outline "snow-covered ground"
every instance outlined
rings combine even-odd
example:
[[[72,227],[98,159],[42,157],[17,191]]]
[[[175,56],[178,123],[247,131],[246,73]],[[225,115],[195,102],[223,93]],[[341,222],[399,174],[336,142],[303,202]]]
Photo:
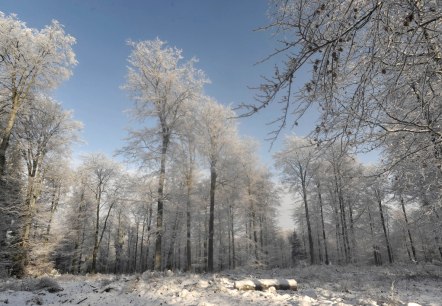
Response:
[[[0,305],[134,305],[305,305],[405,305],[413,303],[423,305],[442,305],[442,267],[434,265],[419,265],[409,266],[395,265],[382,267],[352,266],[311,266],[302,268],[278,270],[254,270],[240,269],[213,274],[196,275],[196,274],[166,272],[146,272],[141,275],[122,276],[101,274],[81,276],[68,275],[46,276],[41,278],[20,280],[10,279],[0,281]],[[234,281],[248,278],[292,278],[298,280],[298,291],[287,291],[270,289],[265,291],[240,291],[233,288]]]

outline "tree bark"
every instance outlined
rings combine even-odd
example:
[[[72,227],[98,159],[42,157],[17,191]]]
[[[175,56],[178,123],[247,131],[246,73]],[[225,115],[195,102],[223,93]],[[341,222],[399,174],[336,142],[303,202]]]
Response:
[[[38,182],[36,182],[38,178],[39,170],[39,158],[38,155],[34,161],[28,161],[28,179],[27,192],[25,202],[24,227],[21,244],[23,249],[22,262],[23,267],[26,267],[28,265],[30,244],[30,240],[32,223],[35,213],[36,202],[38,195]]]
[[[310,263],[313,264],[315,263],[315,254],[314,249],[312,232],[310,219],[309,212],[308,202],[307,201],[306,176],[307,174],[305,169],[304,171],[302,166],[299,166],[300,170],[301,177],[302,193],[302,194],[304,205],[305,210],[308,235],[309,247],[310,259]]]
[[[9,146],[10,137],[12,132],[12,129],[15,123],[20,104],[19,96],[17,92],[13,92],[12,99],[12,107],[5,127],[3,131],[0,146],[0,176],[4,175],[6,171],[6,152]]]
[[[435,245],[437,249],[439,252],[440,259],[442,259],[442,248],[441,239],[440,239],[437,226],[433,226],[433,229],[432,229],[434,237]],[[438,215],[436,210],[434,209],[430,215],[430,222],[433,224],[439,224],[439,215]],[[436,219],[437,217],[437,221]]]
[[[329,264],[328,249],[327,244],[327,240],[325,230],[324,219],[323,210],[322,193],[321,195],[320,184],[318,180],[317,184],[318,196],[320,208],[320,213],[322,230],[322,234],[324,243],[325,255],[325,264],[327,265]]]
[[[83,222],[82,236],[80,244],[80,251],[78,257],[78,263],[77,270],[77,274],[80,274],[81,272],[81,265],[83,253],[83,250],[85,238],[85,222]]]
[[[213,163],[212,161],[210,169],[211,178],[210,189],[210,197],[209,220],[209,226],[208,249],[208,271],[213,273],[214,267],[214,215],[215,197],[216,185],[217,175],[214,161]]]
[[[30,242],[29,243],[30,238],[30,234],[32,225],[32,221],[34,213],[36,200],[34,196],[35,192],[34,190],[35,186],[35,176],[29,176],[28,179],[27,193],[25,203],[25,207],[26,209],[24,219],[24,229],[22,237],[22,244],[26,251],[28,250]],[[26,265],[28,259],[24,259]]]
[[[408,218],[406,212],[404,202],[404,200],[402,196],[400,198],[401,206],[404,217],[409,240],[410,241],[410,245],[412,250],[413,260],[417,261],[416,252],[416,250],[414,244],[409,226]]]
[[[169,249],[167,255],[166,262],[167,260],[166,269],[171,270],[173,269],[174,263],[175,244],[177,235],[178,228],[180,216],[179,211],[176,211],[174,221],[173,223]]]
[[[382,265],[382,260],[381,255],[379,251],[379,249],[375,241],[374,228],[374,226],[369,204],[368,205],[368,214],[369,218],[370,230],[371,235],[373,252],[374,260],[376,266]]]
[[[163,216],[164,194],[164,186],[166,171],[166,156],[168,148],[169,142],[169,134],[164,134],[163,130],[162,141],[161,158],[160,167],[160,171],[158,181],[158,200],[156,226],[155,256],[154,261],[154,269],[158,271],[163,269],[162,264],[162,246],[163,224]]]
[[[378,203],[381,220],[381,222],[383,229],[385,239],[386,243],[387,251],[390,265],[391,264],[392,264],[394,260],[393,261],[393,256],[390,243],[386,226],[385,221],[384,215],[383,213],[382,202],[380,198],[380,195],[378,195]]]
[[[351,262],[350,243],[349,245],[348,232],[345,205],[343,197],[342,190],[340,187],[340,184],[338,184],[338,178],[335,177],[336,190],[338,198],[339,207],[341,224],[342,238],[343,246],[344,250],[345,262],[347,263]]]
[[[84,200],[84,189],[81,193],[80,198],[78,212],[77,219],[78,217],[78,222],[82,223],[78,223],[78,227],[76,224],[75,228],[77,231],[77,235],[74,247],[73,257],[72,260],[72,264],[71,273],[76,274],[74,273],[78,273],[80,264],[80,258],[77,259],[77,256],[79,256],[79,252],[78,249],[83,246],[79,244],[83,243],[82,242],[81,237],[82,231],[84,231],[84,221],[82,217]]]
[[[110,250],[111,232],[111,228],[109,228],[108,232],[107,241],[106,258],[106,270],[105,268],[106,273],[110,273],[109,265],[111,257],[110,256]]]
[[[60,198],[61,186],[57,186],[54,191],[52,195],[51,207],[50,212],[50,216],[48,222],[46,234],[46,241],[50,240],[49,239],[49,238],[51,227],[52,222],[54,214],[58,206],[58,205]]]
[[[117,274],[122,272],[122,257],[124,240],[124,236],[122,232],[121,218],[121,214],[122,212],[120,208],[118,215],[118,223],[116,236],[115,249],[115,273]]]
[[[203,246],[202,253],[203,254],[202,256],[204,260],[204,271],[207,271],[208,263],[208,241],[209,237],[208,224],[209,223],[208,216],[207,207],[205,207],[204,214],[204,233],[202,237]]]
[[[256,221],[256,215],[255,206],[252,198],[251,191],[250,183],[249,182],[248,191],[250,206],[250,211],[251,221],[250,219],[251,227],[251,235],[253,238],[254,245],[253,246],[254,253],[255,259],[257,262],[259,260],[258,247],[258,241]]]
[[[134,272],[138,271],[137,270],[137,262],[138,258],[137,257],[138,253],[138,249],[139,231],[139,220],[137,220],[136,225],[136,234],[134,250],[135,250],[134,255],[134,262],[132,270]]]
[[[97,192],[96,201],[97,199],[96,206],[96,220],[95,225],[94,240],[94,244],[92,258],[92,262],[91,273],[96,273],[96,264],[98,252],[99,242],[98,243],[99,237],[99,222],[100,214],[101,194],[101,186],[97,186]]]
[[[232,254],[232,268],[235,269],[236,265],[236,259],[235,246],[235,242],[234,223],[234,217],[232,204],[229,205],[230,219],[230,228],[231,236]]]
[[[189,171],[187,179],[187,190],[186,213],[186,269],[188,272],[191,271],[192,256],[191,247],[191,199],[193,183],[193,165],[190,165]]]
[[[332,206],[335,220],[335,226],[336,246],[336,251],[338,259],[338,263],[342,263],[343,254],[342,247],[342,242],[340,238],[340,232],[341,234],[340,225],[340,219],[338,213],[338,206],[336,203],[336,199],[334,198]],[[333,193],[334,192],[330,191],[330,194],[333,198]]]
[[[99,211],[101,202],[101,198],[103,191],[102,187],[98,187],[98,195],[97,212],[96,234],[96,240],[94,240],[93,264],[92,267],[94,272],[95,270],[96,272],[96,261],[98,254],[99,246],[100,246],[106,229],[110,214],[114,204],[115,204],[115,200],[110,204],[104,221],[102,227],[101,233],[99,235]]]
[[[149,250],[150,244],[151,231],[152,223],[152,218],[153,212],[152,203],[150,203],[149,206],[148,213],[149,211],[148,219],[147,230],[148,236],[147,240],[146,253],[145,258],[146,268],[149,268],[149,254],[150,248]]]
[[[144,239],[146,223],[147,213],[148,212],[145,212],[146,214],[144,217],[143,215],[143,221],[141,237],[140,248],[140,268],[139,272],[144,272],[145,268],[144,251]]]
[[[234,281],[234,288],[240,290],[266,290],[273,286],[277,290],[292,290],[297,291],[297,284],[296,280],[292,279],[256,279],[254,280],[250,280]]]
[[[340,215],[340,220],[342,239],[343,247],[344,251],[345,261],[347,263],[351,262],[351,250],[348,236],[348,232],[346,214],[345,204],[342,191],[340,177],[337,177],[336,172],[335,170],[335,184],[336,192],[338,199]]]
[[[355,232],[354,225],[353,213],[353,209],[352,205],[350,201],[348,201],[349,215],[350,223],[351,243],[351,248],[350,248],[352,252],[351,254],[351,258],[352,262],[356,262],[357,260],[357,256],[356,258],[357,252],[357,245]]]

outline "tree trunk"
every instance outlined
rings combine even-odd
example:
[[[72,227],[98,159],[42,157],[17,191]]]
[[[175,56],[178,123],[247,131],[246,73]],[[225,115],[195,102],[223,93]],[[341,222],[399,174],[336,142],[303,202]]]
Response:
[[[219,249],[218,256],[219,270],[223,271],[224,265],[225,251],[226,249],[223,242],[224,233],[222,231],[223,226],[222,225],[221,216],[218,215],[218,218],[220,233],[218,236],[219,242]]]
[[[38,167],[39,163],[37,158],[32,164],[28,164],[28,178],[27,193],[25,201],[24,228],[22,236],[22,246],[23,250],[22,259],[22,266],[25,267],[28,265],[30,245],[30,242],[32,222],[35,214],[36,202],[38,195],[38,184],[37,180],[38,172]]]
[[[25,201],[25,207],[24,224],[24,228],[22,236],[22,244],[25,250],[25,254],[28,251],[30,242],[29,243],[33,216],[34,215],[35,205],[36,200],[34,196],[35,192],[34,190],[35,186],[35,176],[29,176],[28,178],[27,193]],[[24,259],[26,265],[28,259]]]
[[[436,210],[432,210],[434,211],[430,214],[430,222],[435,225],[432,229],[434,237],[435,245],[437,249],[439,252],[440,259],[442,259],[442,247],[441,240],[439,236],[438,228],[437,224],[439,224],[439,215],[438,215]]]
[[[104,221],[102,227],[101,233],[98,238],[95,242],[94,246],[95,260],[95,264],[98,254],[98,250],[104,235],[105,231],[107,227],[107,223],[112,209],[114,204],[115,204],[115,201],[110,204]],[[101,203],[101,195],[103,191],[100,186],[99,191],[99,202],[97,203]],[[97,208],[99,211],[99,208],[100,204],[97,204]],[[99,219],[97,218],[97,225]],[[97,213],[97,217],[100,217],[98,215]],[[97,226],[96,229],[97,230],[98,230]]]
[[[214,267],[214,215],[215,197],[216,185],[217,175],[214,161],[213,163],[212,161],[210,169],[211,178],[210,189],[210,197],[209,220],[209,226],[208,249],[208,271],[213,273]]]
[[[195,251],[197,255],[197,260],[196,264],[201,264],[202,249],[202,239],[203,241],[202,234],[202,229],[201,222],[198,222],[198,226],[197,237],[196,249]],[[193,270],[193,265],[192,268]]]
[[[134,255],[134,264],[132,270],[134,272],[138,271],[137,270],[137,261],[138,249],[139,231],[139,222],[137,219],[136,226],[136,237],[134,249],[135,250]]]
[[[141,242],[140,261],[140,272],[144,272],[146,270],[147,266],[147,257],[145,254],[145,250],[147,250],[148,252],[149,246],[148,242],[149,240],[149,230],[147,230],[148,236],[148,240],[145,244],[145,238],[146,230],[148,226],[148,222],[149,222],[148,218],[150,219],[149,214],[148,216],[149,211],[147,210],[146,209],[145,214],[145,215],[143,219],[143,223],[142,232]]]
[[[335,174],[335,179],[336,191],[338,199],[340,215],[340,221],[342,234],[342,238],[345,260],[346,264],[347,263],[351,262],[351,253],[349,241],[348,236],[348,230],[347,226],[346,213],[344,200],[342,192],[342,189],[340,188],[340,184],[338,184],[338,179]]]
[[[304,205],[305,210],[308,236],[309,246],[310,259],[310,263],[313,264],[315,263],[315,256],[314,249],[312,232],[310,220],[308,204],[307,199],[306,178],[306,172],[303,173],[302,168],[301,169],[301,176],[302,194]]]
[[[317,240],[318,256],[318,262],[321,263],[323,262],[322,249],[322,247],[320,237],[320,233],[321,232],[317,231]],[[316,224],[317,226],[319,225],[317,224]]]
[[[350,225],[351,241],[351,248],[352,254],[351,258],[352,262],[356,262],[357,260],[357,256],[356,258],[357,252],[357,245],[355,231],[354,227],[353,210],[352,206],[350,201],[348,201]]]
[[[94,244],[92,256],[92,262],[91,273],[96,273],[96,264],[98,252],[99,244],[99,224],[100,214],[101,194],[101,186],[97,186],[96,207],[96,220],[95,225],[94,240]]]
[[[248,192],[250,204],[251,220],[251,235],[253,239],[254,244],[253,247],[255,259],[257,261],[259,260],[258,249],[258,241],[256,225],[256,216],[255,207],[251,194],[251,190],[250,185],[248,188]]]
[[[297,282],[293,279],[253,279],[255,280],[250,280],[234,281],[234,288],[240,290],[266,290],[273,286],[277,290],[297,290]]]
[[[140,248],[140,267],[139,272],[144,272],[145,267],[144,252],[144,239],[146,223],[147,213],[147,211],[145,216],[143,216],[143,221],[141,237]]]
[[[406,229],[404,225],[402,235],[403,244],[407,252],[408,257],[411,263],[412,262],[414,261],[414,258],[413,258],[409,248],[408,246],[406,234]]]
[[[259,241],[260,239],[260,246],[261,252],[265,253],[264,254],[264,257],[265,265],[268,265],[269,263],[268,253],[267,246],[267,241],[264,236],[264,233],[268,231],[264,228],[266,223],[266,219],[264,216],[260,216],[259,221],[260,233],[259,237],[260,235]]]
[[[191,198],[193,183],[193,173],[192,166],[191,164],[189,171],[187,181],[187,192],[186,213],[186,271],[191,271],[192,256],[191,247]]]
[[[12,107],[5,127],[1,136],[2,136],[0,144],[0,176],[4,175],[6,171],[6,152],[9,146],[10,137],[12,132],[12,129],[15,123],[19,107],[20,107],[20,102],[18,94],[14,91],[11,100],[12,98]]]
[[[150,244],[151,231],[152,221],[152,217],[153,213],[152,202],[151,204],[150,202],[148,211],[149,211],[147,228],[148,238],[147,237],[146,253],[145,258],[146,268],[149,268],[149,254],[150,248],[149,250]]]
[[[205,271],[207,271],[208,263],[208,216],[207,207],[205,207],[204,214],[204,234],[202,237],[203,241],[203,247],[202,251],[203,255],[202,256],[204,260],[204,267]]]
[[[81,272],[81,265],[83,253],[83,250],[85,238],[85,222],[83,222],[82,236],[80,244],[80,251],[78,257],[78,265],[77,274],[80,274]]]
[[[387,229],[385,224],[385,220],[383,212],[382,203],[382,202],[379,194],[378,199],[378,203],[381,220],[381,222],[383,229],[385,239],[386,243],[387,251],[390,265],[391,264],[393,263],[393,257],[391,247],[389,240]]]
[[[325,231],[324,217],[323,212],[323,205],[321,192],[320,187],[320,183],[318,182],[317,184],[318,196],[320,208],[320,213],[322,230],[322,234],[324,243],[325,255],[325,264],[328,265],[329,263],[328,251],[326,234]]]
[[[343,254],[342,247],[342,243],[340,237],[341,230],[340,229],[340,220],[338,212],[338,208],[334,198],[333,202],[332,207],[334,214],[335,222],[335,226],[336,246],[336,251],[338,259],[338,263],[342,263]]]
[[[164,186],[166,171],[166,157],[169,141],[169,135],[165,135],[163,132],[162,138],[163,136],[162,142],[161,157],[160,170],[158,184],[158,200],[157,215],[156,234],[155,249],[154,270],[162,270],[162,246],[163,224],[163,216],[164,194]]]
[[[228,268],[231,269],[232,267],[232,255],[231,240],[232,242],[231,237],[232,233],[231,232],[231,226],[230,221],[231,223],[230,212],[230,205],[229,203],[229,208],[228,225],[227,223],[228,229],[227,228],[228,238]]]
[[[172,270],[174,263],[174,256],[175,244],[177,235],[179,219],[179,211],[177,211],[175,215],[175,218],[173,223],[171,236],[169,250],[168,249],[167,259],[166,257],[167,262],[166,269]]]
[[[133,235],[132,232],[132,230],[129,226],[128,232],[128,236],[127,253],[127,262],[125,272],[128,273],[130,272],[132,260],[132,251],[131,253]]]
[[[416,250],[414,244],[409,226],[408,218],[406,212],[405,208],[404,201],[403,197],[401,195],[400,199],[402,210],[404,217],[409,240],[412,251],[413,258],[411,258],[415,261],[417,261]]]
[[[49,239],[49,238],[51,227],[52,222],[54,214],[58,206],[59,200],[60,198],[61,186],[57,186],[53,193],[52,198],[51,204],[50,215],[48,222],[46,233],[46,241],[50,240]]]
[[[110,250],[111,232],[111,228],[109,228],[108,233],[107,242],[106,259],[106,273],[110,273],[109,265],[110,261]]]
[[[77,261],[77,257],[79,252],[78,250],[80,246],[81,236],[81,231],[83,228],[82,224],[83,226],[84,221],[82,217],[83,206],[84,198],[84,189],[81,193],[80,198],[78,212],[77,218],[79,219],[76,221],[80,223],[76,223],[75,228],[77,232],[77,235],[74,247],[71,272],[73,274],[77,273],[77,265],[81,264]]]
[[[379,249],[375,241],[374,228],[374,226],[369,204],[368,205],[368,214],[369,218],[370,230],[372,242],[373,251],[374,261],[376,266],[382,265],[382,260],[381,255],[379,251]]]
[[[116,236],[115,249],[115,269],[114,269],[116,274],[121,273],[122,271],[121,266],[122,268],[122,258],[124,239],[124,235],[122,234],[121,215],[122,212],[120,208],[118,215],[118,223]]]
[[[232,254],[232,268],[235,269],[236,265],[236,257],[235,248],[234,223],[234,217],[232,204],[231,203],[229,207],[230,215],[230,226],[231,236]]]

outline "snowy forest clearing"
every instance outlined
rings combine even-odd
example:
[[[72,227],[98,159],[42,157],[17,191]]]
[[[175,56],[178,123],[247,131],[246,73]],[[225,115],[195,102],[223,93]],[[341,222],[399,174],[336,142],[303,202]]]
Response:
[[[204,55],[201,65],[214,76],[222,74],[235,82],[254,79],[237,64],[267,43],[259,40],[244,49],[248,35],[230,40],[231,36],[242,31],[243,12],[248,12],[260,1],[236,1],[235,8],[213,1],[201,12],[204,1],[194,1],[195,8],[177,9],[163,4],[154,7],[136,0],[129,11],[124,0],[103,4],[103,15],[85,4],[69,9],[68,1],[16,1],[6,13],[0,12],[0,304],[29,305],[442,305],[442,9],[441,0],[420,1],[374,0],[269,0],[267,16],[270,20],[261,29],[273,35],[272,51],[261,60],[273,66],[254,87],[247,86],[251,98],[225,97],[234,90],[223,81],[214,79],[222,90],[213,96],[209,79],[194,56],[185,60],[184,51],[158,37],[175,35],[188,52]],[[270,120],[269,138],[275,151],[260,158],[260,142],[265,136],[253,125],[242,131],[243,122],[258,112]],[[118,105],[125,107],[129,123],[120,142],[112,129],[122,112],[105,113]],[[142,25],[136,21],[136,12],[149,12],[168,24]],[[82,128],[93,130],[96,140],[88,150],[79,149]],[[174,20],[204,28],[205,35],[198,35],[189,27],[179,35]],[[35,19],[34,13],[18,18],[15,5],[30,13],[48,11],[51,15]],[[71,112],[54,97],[80,102],[84,93],[86,103],[75,103]],[[218,55],[234,50],[226,59],[230,70],[222,73]],[[72,76],[76,65],[80,65],[71,89],[59,87]],[[85,125],[74,117],[74,109],[88,114]],[[114,104],[105,95],[113,89],[124,89],[125,97],[113,92]],[[280,217],[293,217],[293,223],[280,228]],[[220,11],[241,13],[236,23]],[[222,43],[215,49],[207,48],[212,37]],[[233,25],[224,38],[212,34]],[[369,153],[377,156],[374,164],[360,156]],[[127,21],[110,13],[127,11]],[[172,16],[175,11],[201,14],[194,18],[187,14]],[[91,15],[89,20],[74,21],[70,17]],[[211,29],[205,27],[212,19],[220,23]],[[92,24],[107,31],[93,34]],[[155,19],[141,13],[139,21]],[[199,46],[186,38],[199,39]],[[92,121],[103,129],[93,129]],[[99,64],[105,54],[111,57]],[[96,40],[102,48],[93,48]],[[79,14],[58,14],[71,11]]]
[[[306,268],[261,270],[248,271],[244,269],[231,270],[216,274],[196,274],[165,272],[146,272],[141,275],[124,276],[99,274],[82,276],[72,275],[59,275],[37,279],[7,280],[0,281],[0,304],[21,305],[408,305],[441,305],[442,266],[422,265],[413,266],[395,265],[387,267],[359,266],[310,266]],[[268,289],[264,291],[241,291],[233,288],[234,281],[245,278],[281,278],[296,278],[298,285],[298,291]]]

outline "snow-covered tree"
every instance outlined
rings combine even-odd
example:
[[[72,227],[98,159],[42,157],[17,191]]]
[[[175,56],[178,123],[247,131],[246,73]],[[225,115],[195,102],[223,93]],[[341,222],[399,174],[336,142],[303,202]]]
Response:
[[[177,166],[173,168],[181,174],[186,186],[186,270],[190,272],[192,261],[192,232],[191,228],[192,218],[192,213],[194,186],[196,182],[197,154],[197,148],[198,144],[197,139],[199,133],[198,128],[201,127],[198,123],[197,112],[196,110],[199,106],[200,101],[196,100],[187,107],[186,121],[180,124],[178,136],[179,141],[177,145],[175,157],[175,165]]]
[[[136,152],[148,150],[147,155],[151,154],[160,162],[158,174],[158,185],[157,230],[155,256],[155,270],[163,269],[161,255],[163,227],[164,189],[166,174],[166,167],[167,155],[171,139],[175,133],[183,114],[184,109],[187,102],[198,97],[203,85],[207,82],[203,72],[194,67],[195,59],[182,63],[182,51],[176,48],[167,47],[165,42],[158,39],[152,41],[128,42],[133,49],[128,59],[129,64],[127,77],[127,81],[124,87],[131,95],[135,103],[132,113],[134,118],[142,122],[149,118],[156,118],[157,126],[132,132],[130,136],[131,143],[128,147],[128,152]]]
[[[386,0],[382,1],[362,0],[358,1],[322,0],[315,1],[297,0],[273,0],[270,5],[271,23],[265,28],[275,32],[279,43],[273,55],[283,55],[287,58],[260,87],[257,105],[245,105],[251,114],[276,101],[282,102],[282,114],[277,120],[276,135],[290,120],[295,124],[309,107],[319,111],[319,121],[313,133],[319,141],[343,138],[355,145],[363,145],[360,150],[368,150],[381,145],[392,135],[398,135],[406,140],[410,146],[419,139],[424,140],[417,151],[430,147],[435,151],[433,158],[440,159],[442,135],[441,125],[442,43],[442,7],[438,1],[404,1]],[[395,151],[397,158],[412,152]],[[294,118],[289,117],[294,113]]]
[[[68,78],[71,74],[72,67],[77,63],[72,47],[76,40],[72,36],[65,34],[63,27],[56,20],[41,30],[29,28],[14,15],[7,16],[0,11],[0,138],[0,175],[4,175],[6,168],[6,152],[8,148],[10,139],[18,114],[23,111],[23,105],[32,105],[35,93],[44,90],[53,89],[62,81]]]
[[[311,265],[315,263],[315,257],[311,221],[311,217],[309,212],[308,195],[308,187],[312,180],[315,152],[315,146],[307,139],[295,136],[289,136],[286,140],[284,149],[275,155],[276,162],[276,166],[282,170],[284,176],[283,181],[291,187],[291,188],[300,187],[300,194],[303,200],[306,220],[309,244],[309,252]]]
[[[23,250],[23,254],[20,259],[22,267],[25,267],[29,262],[30,241],[32,225],[36,216],[37,207],[36,203],[42,192],[44,187],[42,183],[44,178],[43,172],[48,156],[53,155],[62,154],[69,156],[70,147],[73,141],[77,139],[79,130],[82,126],[79,122],[72,120],[72,112],[64,111],[60,105],[46,96],[38,95],[33,100],[32,107],[28,105],[24,108],[14,131],[16,145],[25,162],[27,178],[26,191],[24,203],[21,208],[23,225],[21,236],[21,246]]]
[[[92,154],[85,157],[81,169],[82,175],[84,175],[86,187],[93,198],[93,203],[95,215],[93,236],[94,240],[92,253],[91,272],[96,274],[97,268],[97,261],[99,249],[112,210],[118,200],[119,195],[122,184],[119,182],[121,178],[119,174],[120,169],[119,165],[102,154]]]
[[[198,119],[201,125],[201,135],[199,139],[201,143],[199,147],[203,155],[209,164],[210,170],[210,197],[209,218],[208,241],[208,271],[214,271],[214,240],[215,196],[217,185],[217,180],[219,169],[220,160],[222,159],[223,151],[234,139],[236,135],[236,127],[235,123],[231,118],[235,117],[234,113],[231,109],[220,104],[211,98],[205,97],[199,111]]]

